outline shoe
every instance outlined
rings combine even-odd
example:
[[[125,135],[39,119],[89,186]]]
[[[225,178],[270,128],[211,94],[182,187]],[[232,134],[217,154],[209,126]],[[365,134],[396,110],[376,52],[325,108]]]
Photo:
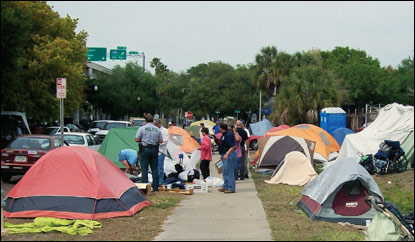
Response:
[[[246,178],[242,177],[241,176],[240,180],[244,180]]]
[[[247,175],[243,176],[248,179],[250,177]]]
[[[227,194],[232,193],[236,193],[234,191],[226,190],[223,192]]]
[[[226,190],[223,188],[219,188],[218,191],[223,192]]]

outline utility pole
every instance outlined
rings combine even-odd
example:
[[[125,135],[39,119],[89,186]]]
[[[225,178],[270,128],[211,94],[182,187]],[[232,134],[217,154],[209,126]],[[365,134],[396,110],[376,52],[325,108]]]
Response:
[[[261,106],[262,92],[262,90],[260,90],[260,94],[259,105],[259,116],[258,121],[261,121],[261,115],[262,117],[261,112],[262,114]]]

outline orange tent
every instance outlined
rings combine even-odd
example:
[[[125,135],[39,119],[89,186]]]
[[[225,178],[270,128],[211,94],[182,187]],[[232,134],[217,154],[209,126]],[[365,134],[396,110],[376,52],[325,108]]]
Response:
[[[200,147],[200,146],[197,141],[190,136],[188,132],[181,128],[176,126],[172,126],[168,128],[168,130],[169,142],[173,142],[173,143],[181,148],[183,152],[190,153],[191,153],[195,150],[193,149]]]
[[[317,126],[310,124],[300,124],[290,128],[282,130],[277,132],[267,133],[267,136],[273,136],[277,135],[281,136],[285,135],[290,136],[295,136],[310,140],[316,142],[315,153],[315,159],[325,160],[329,160],[329,154],[340,151],[340,146],[334,138],[327,132],[321,128]],[[321,157],[318,156],[320,153]]]

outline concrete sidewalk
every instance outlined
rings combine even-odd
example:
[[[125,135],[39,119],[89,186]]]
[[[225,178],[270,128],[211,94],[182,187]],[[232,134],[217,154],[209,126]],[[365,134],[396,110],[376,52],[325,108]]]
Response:
[[[171,216],[169,216],[163,227],[164,231],[155,238],[156,241],[169,240],[242,240],[256,241],[272,240],[271,231],[261,202],[257,195],[252,178],[236,181],[236,193],[230,194],[225,194],[216,190],[219,188],[209,187],[209,193],[199,193],[188,196],[182,201]],[[211,161],[210,171],[212,176],[224,178],[218,174],[212,162]],[[219,155],[213,155],[213,161],[219,160]]]

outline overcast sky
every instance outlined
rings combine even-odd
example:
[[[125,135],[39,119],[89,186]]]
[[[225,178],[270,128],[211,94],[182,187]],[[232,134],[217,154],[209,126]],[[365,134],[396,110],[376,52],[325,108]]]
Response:
[[[104,47],[115,50],[119,46],[126,46],[128,51],[144,52],[146,59],[145,67],[150,70],[149,63],[156,56],[173,71],[182,72],[195,65],[212,61],[221,61],[232,65],[254,63],[255,57],[262,47],[274,45],[278,49],[292,54],[298,51],[307,51],[313,48],[324,50],[331,50],[337,46],[345,46],[366,51],[371,57],[379,59],[382,66],[391,65],[395,67],[405,58],[414,55],[414,1],[400,2],[256,2],[219,2],[167,2],[73,1],[47,1],[63,18],[68,14],[72,18],[80,18],[76,32],[83,30],[88,31],[87,47]],[[108,56],[106,62],[94,62],[110,68],[117,64],[125,65],[125,61],[109,60]],[[143,59],[138,59],[140,65]]]

